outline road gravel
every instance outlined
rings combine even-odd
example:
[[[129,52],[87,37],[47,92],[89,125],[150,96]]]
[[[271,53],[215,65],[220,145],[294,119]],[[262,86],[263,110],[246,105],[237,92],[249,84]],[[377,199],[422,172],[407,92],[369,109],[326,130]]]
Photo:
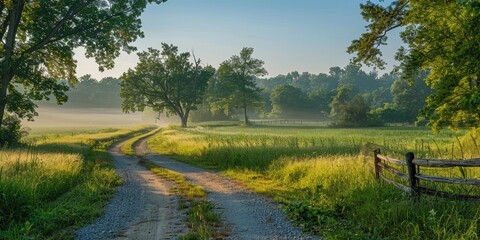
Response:
[[[167,191],[174,186],[173,183],[160,178],[152,173],[139,163],[137,157],[123,155],[120,150],[122,142],[111,147],[109,151],[116,169],[119,174],[124,180],[124,184],[117,189],[109,204],[105,207],[105,214],[94,223],[78,230],[76,234],[75,238],[79,240],[130,239],[175,239],[179,236],[188,232],[188,228],[183,220],[186,216],[182,212],[177,210],[178,204],[178,197]]]
[[[169,169],[180,173],[186,177],[192,184],[203,186],[207,192],[207,200],[213,203],[217,208],[216,210],[221,214],[223,222],[230,227],[230,234],[228,239],[243,239],[247,240],[258,239],[283,239],[287,240],[296,239],[317,239],[316,237],[307,235],[291,224],[286,218],[284,213],[279,208],[278,204],[261,195],[253,193],[243,187],[236,181],[228,178],[215,172],[199,168],[173,160],[167,157],[154,153],[148,149],[147,142],[148,138],[139,141],[134,148],[138,155],[143,155],[151,162],[161,167]]]

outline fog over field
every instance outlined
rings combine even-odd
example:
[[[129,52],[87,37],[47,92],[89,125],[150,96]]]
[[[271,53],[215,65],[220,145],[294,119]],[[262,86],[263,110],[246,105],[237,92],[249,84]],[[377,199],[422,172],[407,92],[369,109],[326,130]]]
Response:
[[[39,116],[35,117],[34,121],[23,121],[23,126],[30,128],[33,130],[37,128],[73,128],[102,127],[116,127],[143,124],[158,124],[165,123],[166,118],[161,118],[161,120],[157,120],[153,114],[141,113],[132,113],[126,114],[121,111],[121,109],[109,108],[68,108],[61,106],[56,107],[39,107],[37,110]]]

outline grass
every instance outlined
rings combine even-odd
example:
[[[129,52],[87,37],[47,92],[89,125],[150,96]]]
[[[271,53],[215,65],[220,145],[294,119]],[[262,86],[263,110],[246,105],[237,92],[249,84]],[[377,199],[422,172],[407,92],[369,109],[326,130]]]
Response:
[[[195,165],[219,170],[227,176],[241,180],[250,188],[257,192],[267,194],[284,204],[286,213],[292,221],[306,231],[321,235],[328,239],[477,239],[480,231],[477,227],[480,216],[478,203],[454,201],[429,197],[423,197],[415,201],[401,191],[389,185],[375,181],[370,165],[373,161],[373,149],[380,146],[384,154],[403,160],[405,152],[412,151],[419,157],[435,157],[456,158],[478,156],[478,149],[470,145],[480,134],[474,131],[471,137],[463,132],[444,132],[435,135],[425,128],[401,127],[390,127],[375,129],[331,129],[323,127],[200,127],[184,129],[173,127],[162,130],[147,142],[152,150]],[[478,169],[467,172],[459,169],[441,170],[426,169],[426,171],[436,171],[437,175],[480,177]],[[479,189],[453,187],[445,184],[432,186],[444,190],[474,193]]]
[[[187,216],[186,220],[190,229],[188,233],[178,238],[184,240],[193,239],[217,239],[222,233],[218,228],[220,217],[214,210],[214,206],[210,201],[205,200],[206,194],[203,187],[195,185],[186,180],[180,173],[148,163],[145,165],[155,174],[174,183],[175,185],[170,191],[179,195],[182,196],[179,207],[182,209],[186,209]]]
[[[73,132],[31,136],[28,144],[23,147],[15,149],[4,149],[0,151],[0,239],[73,239],[75,229],[88,223],[102,214],[104,206],[112,194],[115,187],[122,182],[110,164],[107,149],[113,142],[125,137],[143,132],[149,127],[143,126],[126,129],[110,129],[103,131],[76,134]]]
[[[151,131],[144,134],[139,135],[129,139],[130,140],[125,141],[121,147],[121,150],[124,154],[129,155],[135,155],[134,146],[134,144],[140,140],[141,139],[151,136],[155,134],[162,129],[159,128],[156,128],[152,130]]]

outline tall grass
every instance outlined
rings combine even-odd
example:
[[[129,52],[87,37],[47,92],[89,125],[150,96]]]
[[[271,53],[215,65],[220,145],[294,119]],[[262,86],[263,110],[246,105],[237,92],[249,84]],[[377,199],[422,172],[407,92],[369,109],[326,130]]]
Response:
[[[109,163],[107,148],[114,140],[142,132],[149,128],[144,126],[127,129],[121,129],[102,131],[88,134],[84,133],[78,135],[54,133],[43,137],[31,138],[28,144],[21,148],[0,150],[0,239],[42,239],[46,238],[61,239],[72,239],[74,229],[89,222],[103,211],[103,206],[112,193],[115,186],[122,183]]]
[[[423,197],[416,202],[403,192],[391,186],[375,181],[370,164],[373,162],[373,148],[380,147],[387,156],[403,159],[405,152],[414,151],[418,157],[426,158],[435,157],[448,158],[463,155],[476,156],[471,148],[465,147],[460,150],[461,136],[464,132],[445,132],[435,136],[427,129],[401,128],[361,129],[298,128],[275,127],[256,127],[250,128],[232,127],[200,128],[189,129],[169,128],[162,131],[149,141],[149,147],[156,151],[170,155],[176,159],[200,166],[218,169],[228,176],[238,179],[257,192],[269,194],[285,204],[285,209],[289,217],[305,230],[321,235],[329,239],[477,239],[480,231],[476,228],[479,217],[479,203],[463,202],[427,197]],[[480,172],[476,170],[465,171],[457,169],[447,170],[425,169],[437,175],[478,177]],[[438,184],[432,187],[449,191],[462,191],[472,193],[480,193],[478,189],[457,187]]]

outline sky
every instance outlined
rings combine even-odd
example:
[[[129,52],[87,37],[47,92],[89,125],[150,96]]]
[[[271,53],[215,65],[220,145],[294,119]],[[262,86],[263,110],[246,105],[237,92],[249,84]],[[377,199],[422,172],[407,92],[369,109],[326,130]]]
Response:
[[[345,67],[353,56],[345,52],[352,40],[358,38],[365,30],[366,22],[361,18],[359,4],[366,1],[354,0],[194,0],[170,0],[159,5],[149,5],[142,16],[143,30],[146,36],[132,44],[142,51],[150,47],[161,49],[162,42],[178,46],[181,52],[194,52],[197,57],[201,59],[203,64],[208,64],[218,68],[220,63],[239,53],[243,47],[254,47],[253,57],[263,60],[270,77],[288,73],[292,71],[317,73],[328,73],[329,68],[335,66]],[[88,74],[99,80],[104,77],[118,77],[130,68],[134,68],[138,60],[137,53],[128,54],[124,53],[116,60],[115,68],[100,73],[94,59],[85,59],[83,49],[77,49],[75,57],[78,61],[77,76]],[[392,42],[384,50],[384,59],[389,63],[387,70],[395,64],[393,59],[394,53],[400,44],[399,40],[393,37]]]

